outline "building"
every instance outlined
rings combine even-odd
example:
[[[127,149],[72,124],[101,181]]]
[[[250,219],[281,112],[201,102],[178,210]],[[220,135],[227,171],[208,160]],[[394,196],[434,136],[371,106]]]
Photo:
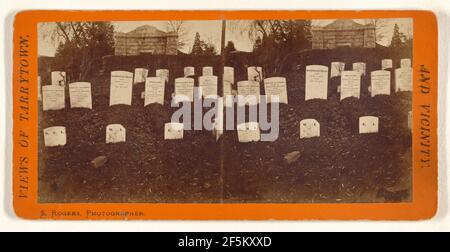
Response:
[[[369,24],[363,25],[348,19],[339,19],[323,27],[314,26],[311,30],[312,34],[312,49],[331,49],[339,47],[366,48],[374,48],[376,45],[376,34],[375,32],[376,28],[374,24]]]
[[[127,33],[119,32],[114,33],[115,47],[115,55],[131,55],[148,54],[171,55],[176,55],[178,51],[177,45],[178,37],[176,33],[170,32],[164,32],[152,26],[148,25],[144,25],[139,27],[134,30]]]

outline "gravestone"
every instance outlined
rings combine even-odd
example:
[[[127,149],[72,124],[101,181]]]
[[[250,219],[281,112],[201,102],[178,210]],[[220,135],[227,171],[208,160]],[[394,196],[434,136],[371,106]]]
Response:
[[[281,103],[288,104],[288,99],[286,82],[286,78],[282,77],[270,77],[272,78],[268,78],[264,79],[264,83],[265,93],[266,94],[268,103],[272,103],[272,96],[278,96],[278,100],[280,104]]]
[[[238,141],[242,143],[255,142],[260,141],[260,130],[259,123],[255,122],[249,122],[245,123],[242,123],[238,125],[237,124],[238,137]]]
[[[134,84],[141,83],[145,82],[148,75],[148,70],[144,68],[136,68],[134,72]]]
[[[200,76],[199,79],[199,86],[201,89],[203,98],[204,97],[217,97],[218,85],[217,80],[218,82],[218,80],[217,76],[207,75],[209,76]]]
[[[195,68],[191,66],[186,66],[188,67],[184,67],[184,77],[194,76],[195,74]]]
[[[349,97],[355,97],[359,99],[360,97],[360,86],[361,86],[360,82],[361,76],[358,72],[354,71],[343,71],[341,77],[340,96],[340,100],[342,100]]]
[[[413,86],[412,85],[412,68],[399,68],[395,70],[395,91],[412,91]]]
[[[263,78],[262,67],[255,66],[251,66],[247,68],[248,78],[249,81],[254,81],[261,82]]]
[[[371,96],[373,97],[377,95],[390,95],[391,78],[391,74],[390,71],[382,70],[379,70],[371,72],[371,90],[370,88]]]
[[[211,66],[206,66],[202,68],[202,75],[205,76],[212,76],[213,74],[213,67]]]
[[[231,107],[233,103],[232,87],[232,83],[227,81],[224,81],[223,88],[223,95],[225,102],[224,100],[224,105],[227,107]]]
[[[400,64],[400,68],[410,68],[411,66],[411,59],[409,58],[404,58],[406,59],[401,59]]]
[[[333,62],[331,63],[330,78],[341,76],[341,74],[345,69],[345,63],[343,62]]]
[[[408,129],[410,130],[412,129],[413,117],[412,111],[408,111]]]
[[[174,92],[175,103],[184,102],[184,101],[188,101],[192,102],[193,101],[193,97],[194,79],[190,78],[178,78],[176,79],[175,80],[175,94]]]
[[[170,140],[183,139],[184,131],[184,125],[181,123],[174,123],[170,122],[172,123],[166,123],[165,125],[164,136],[164,140]]]
[[[54,71],[52,72],[51,73],[51,79],[52,85],[63,86],[67,85],[66,84],[66,72],[58,71]]]
[[[65,89],[63,86],[55,85],[46,85],[42,87],[43,107],[44,112],[45,111],[50,110],[57,110],[64,109],[65,107]]]
[[[91,87],[91,83],[87,82],[77,82],[73,83],[69,83],[69,90],[70,104],[71,108],[85,108],[92,109],[92,102]]]
[[[360,73],[361,76],[366,75],[366,64],[363,62],[355,62],[357,63],[353,63],[353,71],[355,71],[359,73]]]
[[[42,95],[41,84],[42,86],[41,82],[41,78],[42,77],[38,76],[38,101],[42,101]]]
[[[110,106],[115,105],[121,104],[126,105],[131,105],[132,99],[133,76],[133,73],[124,71],[111,71],[111,77],[110,100]]]
[[[155,76],[157,77],[161,77],[165,82],[166,83],[170,82],[169,81],[169,70],[167,69],[157,69],[156,72]]]
[[[114,143],[125,142],[126,140],[126,131],[124,127],[120,124],[111,124],[106,127],[106,143]]]
[[[165,80],[161,77],[148,77],[147,79],[146,77],[144,96],[144,106],[146,106],[153,103],[157,103],[163,105],[164,105]]]
[[[224,67],[223,80],[225,82],[234,83],[234,69],[235,68],[226,66]]]
[[[379,126],[379,121],[378,117],[372,116],[364,116],[359,118],[359,132],[360,134],[373,133],[377,133],[378,131]]]
[[[384,70],[389,68],[393,68],[393,66],[392,59],[383,59],[381,62],[381,70]]]
[[[49,127],[43,130],[44,138],[44,143],[46,147],[63,146],[66,144],[66,128],[63,126],[52,126],[54,127]]]
[[[260,83],[256,81],[252,81],[248,80],[250,81],[240,81],[237,83],[238,89],[238,102],[239,106],[250,105],[248,106],[256,105],[259,103],[260,99]]]
[[[306,81],[305,88],[305,100],[316,99],[327,99],[328,89],[328,67],[320,65],[310,65],[306,66],[306,70],[305,81]]]
[[[320,135],[320,125],[318,121],[314,119],[304,119],[300,121],[300,139],[306,138],[319,137]]]

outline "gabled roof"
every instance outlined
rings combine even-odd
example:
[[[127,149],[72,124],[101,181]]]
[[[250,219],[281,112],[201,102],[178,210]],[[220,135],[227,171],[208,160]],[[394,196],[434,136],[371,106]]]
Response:
[[[115,33],[118,35],[123,35],[131,37],[162,37],[174,35],[176,34],[172,33],[168,33],[160,30],[153,26],[149,25],[143,25],[127,33],[119,32]]]
[[[314,26],[316,27],[313,27],[317,29],[330,30],[350,30],[363,29],[367,27],[371,27],[375,28],[376,27],[372,24],[368,24],[366,25],[360,24],[351,19],[338,19],[325,26],[321,27]]]

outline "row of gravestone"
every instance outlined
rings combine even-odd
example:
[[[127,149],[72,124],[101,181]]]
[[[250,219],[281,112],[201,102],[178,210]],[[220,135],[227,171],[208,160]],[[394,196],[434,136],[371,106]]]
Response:
[[[158,69],[155,77],[148,77],[148,69],[137,68],[134,73],[123,71],[111,71],[110,106],[119,104],[131,105],[133,84],[145,82],[145,91],[143,92],[144,106],[154,103],[164,104],[165,87],[169,78],[169,69]],[[341,100],[350,97],[360,98],[361,90],[361,76],[365,74],[365,64],[361,62],[353,64],[354,70],[345,72],[345,63],[339,62],[331,62],[331,77],[341,77],[339,89]],[[306,69],[305,100],[316,99],[328,99],[328,67],[320,65],[308,65]],[[239,105],[254,105],[258,103],[261,94],[260,83],[262,72],[262,67],[249,67],[247,77],[259,80],[237,81],[237,94],[241,97],[255,97],[257,100],[250,100],[242,99]],[[58,84],[42,86],[43,110],[57,110],[65,108],[65,87],[56,82]],[[92,108],[91,84],[87,82],[77,82],[69,84],[70,104],[72,108]],[[191,76],[195,69],[191,67],[185,67],[185,77],[175,79],[175,88],[174,97],[179,99],[174,102],[193,101],[194,95],[194,79],[186,76]],[[265,93],[268,98],[268,102],[272,102],[271,96],[277,96],[280,103],[288,104],[288,97],[286,81],[285,77],[272,77],[261,80],[264,84]],[[391,75],[389,71],[383,70],[371,71],[371,84],[369,88],[372,97],[378,95],[390,95],[391,89]],[[213,71],[212,67],[203,67],[203,76],[199,76],[199,84],[203,97],[218,97],[218,80],[217,76],[212,75]],[[412,91],[412,68],[406,64],[410,63],[409,59],[402,59],[401,67],[395,70],[395,91]],[[234,69],[230,67],[224,67],[224,96],[233,96],[232,85],[234,81]],[[227,98],[224,106],[232,106]],[[55,74],[55,76],[65,76],[65,74]],[[381,64],[385,66],[390,66],[386,63]]]
[[[238,141],[242,143],[255,142],[260,141],[261,137],[259,122],[245,122],[247,123],[242,123],[237,126],[238,137]],[[45,146],[49,147],[60,146],[64,146],[66,143],[66,128],[63,126],[53,126],[43,130]],[[318,137],[320,136],[320,125],[318,121],[314,119],[304,119],[300,121],[300,139]],[[111,124],[106,127],[106,143],[111,143],[126,142],[126,129],[120,124]],[[379,121],[378,117],[372,116],[364,116],[359,118],[359,134],[377,133],[379,129]],[[166,123],[164,131],[164,140],[172,140],[183,139],[184,133],[184,125],[181,123]],[[219,129],[221,131],[212,131],[216,138],[217,141],[223,133],[223,129]],[[411,130],[412,118],[412,112],[408,112],[408,126]]]

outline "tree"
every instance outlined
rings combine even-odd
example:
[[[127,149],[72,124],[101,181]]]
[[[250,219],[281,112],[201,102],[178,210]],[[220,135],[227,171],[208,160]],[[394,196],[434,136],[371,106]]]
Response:
[[[371,25],[375,26],[376,42],[381,42],[386,36],[387,31],[386,30],[387,27],[386,20],[382,19],[366,19],[365,22],[366,26],[368,24],[373,24]]]
[[[405,46],[406,44],[406,36],[402,33],[400,32],[398,24],[395,24],[394,27],[393,35],[391,41],[390,47],[395,48],[400,48]]]
[[[81,80],[86,80],[87,76],[101,68],[101,60],[103,56],[112,54],[114,50],[114,28],[112,24],[108,22],[55,22],[56,26],[52,27],[50,36],[55,40],[59,42],[55,55],[55,64],[60,66],[60,70],[64,70],[68,76],[72,81]]]
[[[187,43],[186,39],[187,33],[186,28],[186,24],[184,20],[174,20],[172,21],[168,21],[167,24],[167,29],[166,27],[167,32],[172,32],[176,34],[177,34],[177,46],[178,50],[182,50],[185,47]]]
[[[196,32],[193,45],[191,52],[192,55],[215,55],[217,54],[215,46],[211,43],[207,43],[200,39],[200,34],[197,32]]]

